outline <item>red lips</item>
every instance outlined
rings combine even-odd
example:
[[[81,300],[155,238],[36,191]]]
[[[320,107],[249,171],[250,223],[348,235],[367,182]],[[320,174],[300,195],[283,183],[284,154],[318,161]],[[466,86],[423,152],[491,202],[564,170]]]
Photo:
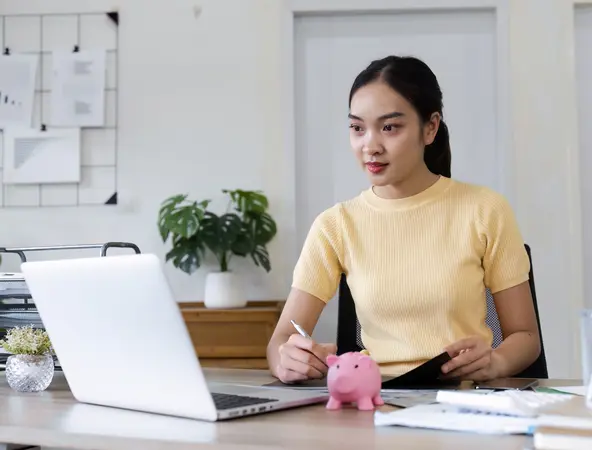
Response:
[[[385,169],[388,164],[384,163],[372,162],[367,162],[366,165],[369,171],[374,174],[377,174],[381,172]]]

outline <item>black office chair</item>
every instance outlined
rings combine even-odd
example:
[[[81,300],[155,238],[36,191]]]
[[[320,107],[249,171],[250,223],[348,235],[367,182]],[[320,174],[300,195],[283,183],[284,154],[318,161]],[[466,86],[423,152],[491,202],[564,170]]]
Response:
[[[340,281],[339,293],[337,339],[337,353],[341,354],[351,351],[360,351],[364,348],[361,338],[361,329],[357,317],[354,301],[344,274]],[[535,310],[540,338],[541,352],[537,360],[522,372],[516,375],[517,378],[533,378],[544,379],[548,378],[548,373],[537,302],[533,272],[531,251],[529,245],[525,245],[531,265],[529,277],[529,283]],[[503,337],[492,294],[487,288],[486,295],[486,302],[487,308],[486,323],[492,329],[493,337],[492,347],[496,348],[502,343]]]

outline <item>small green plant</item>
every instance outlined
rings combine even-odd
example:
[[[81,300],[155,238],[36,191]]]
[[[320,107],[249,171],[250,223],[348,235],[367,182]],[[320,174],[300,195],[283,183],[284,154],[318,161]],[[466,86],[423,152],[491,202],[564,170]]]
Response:
[[[267,197],[259,191],[231,190],[222,190],[229,198],[228,208],[224,214],[218,215],[207,209],[212,200],[192,201],[188,200],[187,195],[174,195],[163,202],[159,211],[158,226],[163,243],[171,239],[172,248],[166,255],[166,261],[171,260],[174,266],[190,275],[202,265],[206,250],[210,250],[218,261],[221,272],[228,272],[231,258],[235,255],[242,257],[250,256],[256,265],[264,268],[268,272],[272,269],[266,245],[275,237],[277,230],[276,223],[267,211],[269,206]]]
[[[9,329],[4,339],[0,340],[0,346],[6,351],[11,354],[40,355],[48,354],[52,351],[51,344],[49,337],[45,330],[33,328],[30,324],[29,326],[17,327]]]

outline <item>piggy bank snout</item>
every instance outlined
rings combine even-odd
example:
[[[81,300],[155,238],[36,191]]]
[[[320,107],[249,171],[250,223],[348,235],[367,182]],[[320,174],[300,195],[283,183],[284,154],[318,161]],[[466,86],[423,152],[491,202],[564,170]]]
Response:
[[[359,382],[357,377],[353,376],[353,374],[347,374],[342,372],[337,374],[333,378],[331,382],[331,387],[336,391],[342,393],[349,393],[355,390]]]
[[[366,384],[369,373],[357,364],[350,367],[342,366],[334,369],[331,378],[331,385],[334,390],[343,393],[349,393],[354,391]]]

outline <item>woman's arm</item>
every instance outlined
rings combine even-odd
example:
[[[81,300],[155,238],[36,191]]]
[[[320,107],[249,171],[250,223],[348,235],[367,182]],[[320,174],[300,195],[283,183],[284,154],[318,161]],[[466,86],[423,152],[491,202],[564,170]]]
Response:
[[[494,350],[481,337],[471,336],[456,342],[446,348],[452,359],[442,366],[442,370],[447,378],[459,378],[480,381],[513,376],[525,369],[535,361],[540,353],[540,340],[535,312],[528,281],[495,293],[494,300],[504,339],[502,344]]]
[[[327,367],[325,362],[327,355],[335,353],[337,347],[333,344],[319,344],[310,339],[304,338],[297,333],[290,321],[294,319],[310,336],[325,306],[325,302],[318,298],[303,291],[293,288],[289,295],[277,325],[267,347],[267,357],[271,373],[282,381],[287,382],[311,378],[323,378],[327,372]]]
[[[445,364],[441,370],[450,377],[459,377],[475,380],[484,380],[515,375],[533,363],[540,353],[540,341],[535,311],[528,280],[530,267],[530,260],[514,214],[508,202],[501,196],[490,193],[483,196],[475,223],[481,240],[484,244],[482,262],[484,273],[484,284],[492,292],[504,340],[498,348],[493,350],[487,342],[478,336],[471,336],[454,343],[446,349],[453,359]]]
[[[343,264],[343,251],[340,221],[338,214],[339,207],[333,207],[320,214],[314,221],[308,234],[293,273],[292,288],[267,348],[267,357],[271,373],[284,382],[288,382],[310,378],[321,378],[327,374],[326,357],[335,351],[335,344],[317,344],[313,340],[299,335],[289,320],[293,320],[311,334],[325,305],[334,295],[338,288],[341,275],[344,271]]]
[[[507,377],[515,375],[528,367],[539,357],[541,349],[538,325],[533,300],[528,281],[516,286],[500,291],[493,295],[497,313],[503,335],[503,343],[492,353],[492,362],[494,373],[499,377]]]

